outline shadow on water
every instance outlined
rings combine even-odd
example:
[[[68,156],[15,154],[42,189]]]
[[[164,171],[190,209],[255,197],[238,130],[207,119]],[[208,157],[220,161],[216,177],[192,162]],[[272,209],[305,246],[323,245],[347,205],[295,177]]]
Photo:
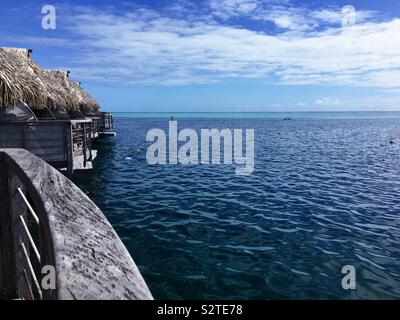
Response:
[[[113,158],[115,150],[116,142],[111,138],[106,138],[104,139],[98,139],[93,145],[93,149],[97,151],[97,156],[93,163],[94,169],[72,177],[72,179],[85,193],[89,198],[97,204],[101,203],[99,200],[102,194],[106,192],[108,176],[112,172],[110,168],[113,164]]]

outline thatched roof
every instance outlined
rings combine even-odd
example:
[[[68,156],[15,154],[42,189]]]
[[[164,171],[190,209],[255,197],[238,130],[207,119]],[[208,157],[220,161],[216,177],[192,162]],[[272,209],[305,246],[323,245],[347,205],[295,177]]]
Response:
[[[81,87],[79,84],[69,78],[69,76],[67,72],[55,70],[50,71],[45,71],[46,75],[53,84],[58,88],[62,90],[66,96],[71,96],[71,99],[67,103],[67,110],[78,109],[87,115],[92,114],[97,114],[100,108],[98,103],[85,91]]]
[[[42,70],[42,76],[45,80],[48,85],[48,96],[49,98],[47,106],[51,109],[63,108],[67,110],[72,110],[79,109],[79,98],[70,90],[62,79],[62,77],[54,76],[53,72],[47,71]]]
[[[71,80],[65,72],[57,71],[44,71],[38,64],[32,60],[28,49],[0,48],[0,108],[15,105],[19,100],[25,103],[33,109],[42,109],[47,106],[51,108],[63,108],[67,110],[75,110],[80,109],[88,114],[98,113],[99,107],[98,103],[92,98],[75,82]]]
[[[24,102],[35,108],[42,108],[47,105],[46,86],[36,74],[34,69],[30,63],[29,51],[26,49],[10,49],[0,48],[0,107],[5,107],[13,105],[20,101]]]

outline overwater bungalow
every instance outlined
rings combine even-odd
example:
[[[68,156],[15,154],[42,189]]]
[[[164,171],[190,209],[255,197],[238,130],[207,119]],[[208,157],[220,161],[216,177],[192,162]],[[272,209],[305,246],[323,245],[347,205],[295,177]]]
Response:
[[[100,108],[98,103],[74,81],[70,79],[69,72],[43,70],[31,57],[32,51],[27,49],[0,48],[0,148],[23,148],[38,156],[58,169],[66,171],[71,174],[76,170],[89,169],[93,168],[93,160],[98,153],[93,148],[93,142],[102,132],[112,128],[112,122],[108,113],[100,113]]]
[[[75,82],[70,79],[68,72],[46,71],[31,59],[31,51],[26,49],[16,49],[0,48],[0,299],[142,299],[153,299],[151,294],[135,263],[116,233],[101,211],[85,194],[60,172],[64,170],[73,173],[76,169],[89,169],[96,154],[91,145],[102,130],[110,129],[112,124],[109,117],[104,117],[99,111],[99,104]],[[46,276],[50,283],[43,281]]]

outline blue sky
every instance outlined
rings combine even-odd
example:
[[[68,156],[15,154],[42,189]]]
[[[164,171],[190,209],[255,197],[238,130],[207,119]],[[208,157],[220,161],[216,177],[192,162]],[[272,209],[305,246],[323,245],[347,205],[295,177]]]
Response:
[[[400,110],[400,0],[331,1],[251,0],[151,1],[120,1],[102,0],[41,2],[33,0],[17,1],[2,0],[0,34],[1,46],[28,47],[34,50],[33,56],[44,68],[70,70],[73,78],[78,81],[99,101],[103,108],[112,111],[205,111],[297,111]],[[46,4],[54,5],[57,11],[57,30],[42,30],[42,7]],[[342,7],[351,4],[356,10],[356,25],[342,27]]]

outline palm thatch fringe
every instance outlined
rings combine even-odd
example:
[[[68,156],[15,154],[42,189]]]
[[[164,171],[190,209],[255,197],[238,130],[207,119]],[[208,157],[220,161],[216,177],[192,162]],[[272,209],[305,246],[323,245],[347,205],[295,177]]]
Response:
[[[15,104],[19,101],[22,101],[35,108],[39,109],[44,107],[47,103],[46,90],[46,86],[35,73],[35,72],[30,63],[29,53],[27,49],[10,49],[0,48],[0,107],[7,107]]]
[[[79,84],[69,78],[69,76],[67,72],[56,70],[51,70],[45,71],[46,75],[49,79],[49,81],[55,85],[59,89],[63,89],[65,96],[71,96],[70,100],[66,102],[67,104],[66,110],[80,110],[83,114],[88,115],[97,114],[100,108],[98,103],[85,91],[81,88]]]

